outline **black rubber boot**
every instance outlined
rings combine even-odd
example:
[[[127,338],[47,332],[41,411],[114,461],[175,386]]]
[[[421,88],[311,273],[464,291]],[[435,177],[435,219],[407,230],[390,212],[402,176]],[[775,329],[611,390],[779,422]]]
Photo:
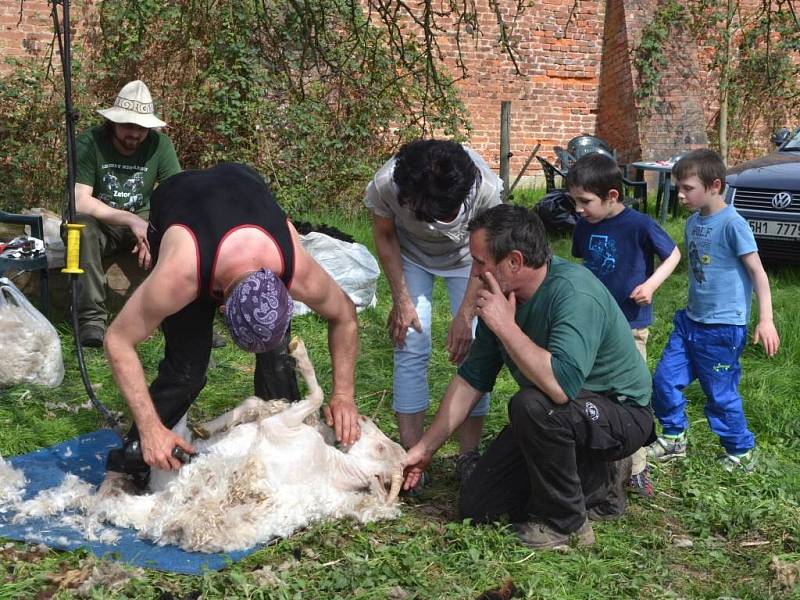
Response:
[[[143,490],[146,488],[150,474],[150,466],[144,461],[139,440],[127,440],[122,448],[111,450],[108,455],[106,465],[106,470],[130,475],[134,483],[138,489]]]

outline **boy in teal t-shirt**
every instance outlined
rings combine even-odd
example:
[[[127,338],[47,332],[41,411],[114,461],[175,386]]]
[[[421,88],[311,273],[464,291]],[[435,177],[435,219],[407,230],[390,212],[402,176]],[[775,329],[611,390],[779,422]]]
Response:
[[[687,402],[682,390],[697,378],[707,398],[705,413],[712,431],[718,435],[725,451],[719,462],[728,471],[751,471],[755,466],[755,437],[748,428],[738,387],[741,374],[739,359],[746,343],[752,293],[755,288],[759,306],[759,320],[754,332],[753,343],[761,342],[768,356],[773,356],[779,349],[780,341],[773,319],[769,281],[758,254],[754,237],[746,221],[723,199],[726,169],[721,157],[711,150],[703,149],[690,152],[675,165],[673,172],[678,182],[679,200],[695,213],[688,218],[685,228],[685,240],[690,269],[688,305],[675,313],[673,329],[653,378],[653,408],[663,430],[662,435],[650,446],[649,455],[656,460],[663,461],[686,456],[688,423],[685,412]]]

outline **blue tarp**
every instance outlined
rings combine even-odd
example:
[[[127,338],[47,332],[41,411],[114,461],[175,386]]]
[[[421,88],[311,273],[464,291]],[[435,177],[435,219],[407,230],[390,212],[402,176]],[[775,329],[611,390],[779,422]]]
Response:
[[[244,551],[212,554],[185,551],[175,546],[160,546],[137,537],[136,530],[110,527],[119,533],[119,539],[113,544],[86,541],[78,530],[60,523],[59,517],[30,519],[20,524],[10,523],[15,513],[10,511],[0,514],[0,537],[34,543],[45,543],[48,547],[66,550],[85,548],[99,557],[112,558],[133,565],[157,570],[187,574],[200,574],[206,570],[219,570],[245,557],[263,546],[257,546]],[[121,446],[120,439],[112,430],[102,429],[67,441],[52,447],[8,459],[12,466],[23,471],[29,482],[26,489],[25,500],[32,498],[42,490],[59,486],[67,473],[72,473],[97,487],[105,477],[105,461],[109,449]]]

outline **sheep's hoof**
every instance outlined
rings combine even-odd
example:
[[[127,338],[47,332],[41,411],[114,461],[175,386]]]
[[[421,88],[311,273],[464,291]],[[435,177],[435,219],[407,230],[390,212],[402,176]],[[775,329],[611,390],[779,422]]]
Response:
[[[204,440],[209,439],[210,434],[203,426],[199,425],[189,425],[190,430],[195,437]]]
[[[302,340],[297,336],[293,336],[290,341],[287,348],[288,348],[289,353],[292,353],[296,351],[298,347],[302,342]]]

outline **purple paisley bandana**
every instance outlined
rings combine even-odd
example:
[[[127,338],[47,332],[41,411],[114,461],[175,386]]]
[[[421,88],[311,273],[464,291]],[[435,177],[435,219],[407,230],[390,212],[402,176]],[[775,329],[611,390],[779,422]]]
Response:
[[[225,320],[233,340],[238,346],[249,352],[260,353],[273,349],[280,343],[286,331],[293,312],[293,301],[281,279],[268,269],[262,269],[251,274],[239,283],[230,293],[225,306]]]

